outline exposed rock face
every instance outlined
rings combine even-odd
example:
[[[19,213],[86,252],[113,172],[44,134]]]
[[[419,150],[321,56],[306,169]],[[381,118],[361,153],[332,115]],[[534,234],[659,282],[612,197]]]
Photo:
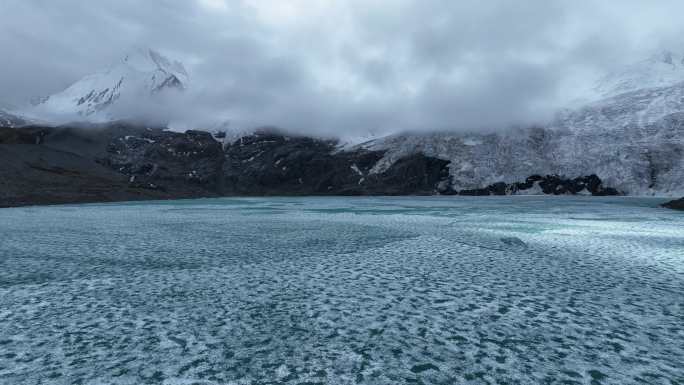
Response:
[[[0,206],[152,199],[207,197],[227,195],[388,195],[433,194],[449,191],[448,161],[416,154],[402,158],[381,173],[370,172],[384,152],[364,150],[339,151],[334,141],[288,136],[266,132],[245,136],[224,148],[209,133],[194,131],[179,133],[118,122],[97,126],[29,127],[0,129],[0,163],[4,165],[0,170]]]
[[[186,171],[184,164],[189,168],[203,170],[197,163],[210,162],[209,158],[194,161],[194,152],[207,151],[204,139],[206,134],[200,134],[201,140],[193,133],[179,134],[122,123],[114,123],[96,127],[84,126],[0,128],[0,192],[0,207],[45,204],[96,202],[149,199],[161,199],[218,196],[214,186],[210,183],[186,183],[183,176]],[[159,142],[177,151],[178,155],[161,155],[166,148],[145,145],[141,147],[119,145],[127,139],[147,137],[160,137]],[[143,164],[153,164],[157,161],[159,165],[155,173],[145,173]],[[218,153],[217,159],[222,160],[221,147],[213,139],[211,144]],[[143,176],[142,183],[136,180],[138,173]],[[158,183],[159,188],[150,188],[150,183]],[[212,174],[218,176],[218,167]],[[185,164],[185,157],[191,160]]]
[[[336,141],[281,134],[275,131],[263,131],[248,135],[224,146],[208,133],[199,131],[176,132],[119,122],[100,125],[50,127],[32,126],[0,129],[0,161],[4,166],[0,171],[0,207],[30,204],[110,201],[115,200],[161,199],[222,196],[231,195],[457,195],[560,194],[619,195],[619,191],[604,186],[600,178],[594,175],[570,179],[554,175],[532,175],[523,182],[492,184],[484,188],[454,191],[450,173],[450,161],[417,153],[398,158],[391,165],[379,169],[377,164],[387,157],[384,151],[359,147],[349,150],[339,150]]]
[[[418,154],[402,158],[382,173],[371,173],[371,169],[384,154],[382,151],[370,151],[363,149],[351,151],[336,151],[336,142],[305,137],[286,136],[275,133],[261,132],[241,138],[225,148],[226,160],[224,168],[226,193],[244,195],[381,195],[436,194],[439,183],[448,179],[448,161],[433,158]]]
[[[603,196],[622,195],[619,191],[610,187],[604,187],[600,178],[593,174],[591,175],[570,179],[555,175],[545,175],[547,176],[534,175],[529,177],[523,182],[518,182],[510,184],[502,182],[496,183],[480,189],[476,189],[462,190],[458,192],[461,195],[499,195],[532,194],[567,195],[582,195]]]
[[[436,194],[434,193],[446,194],[450,194],[449,171],[448,167],[450,161],[432,157],[425,156],[424,154],[415,154],[407,157],[401,158],[388,169],[371,179],[375,184],[375,191],[383,194],[394,195],[423,194]]]
[[[197,131],[188,131],[184,133],[169,132],[158,130],[145,130],[136,135],[125,135],[114,139],[106,146],[107,155],[97,160],[110,168],[127,176],[131,184],[143,188],[167,190],[171,186],[195,185],[217,193],[221,192],[222,182],[220,172],[223,161],[223,153],[221,145],[208,133]]]
[[[676,210],[680,210],[684,211],[684,198],[679,198],[681,199],[674,200],[666,203],[661,206],[663,207]]]

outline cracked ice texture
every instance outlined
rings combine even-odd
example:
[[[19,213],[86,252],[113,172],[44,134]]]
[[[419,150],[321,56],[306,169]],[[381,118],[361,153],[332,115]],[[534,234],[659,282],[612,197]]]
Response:
[[[501,198],[312,198],[232,199],[7,209],[0,211],[0,384],[258,384],[267,383],[394,384],[528,383],[673,384],[684,382],[684,215],[657,208],[658,200],[626,198],[513,197]]]

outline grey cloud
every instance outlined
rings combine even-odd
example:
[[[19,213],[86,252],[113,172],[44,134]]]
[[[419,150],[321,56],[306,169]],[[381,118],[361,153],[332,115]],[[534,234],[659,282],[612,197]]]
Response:
[[[18,104],[32,96],[55,93],[84,75],[108,66],[134,45],[147,45],[184,62],[190,71],[192,88],[180,99],[142,108],[199,125],[226,118],[238,126],[274,125],[310,133],[346,135],[404,130],[491,130],[542,121],[600,74],[661,48],[684,49],[681,38],[684,28],[675,16],[684,12],[684,4],[676,0],[646,1],[628,0],[531,1],[365,0],[312,1],[294,0],[175,1],[101,0],[4,0],[0,5],[0,51],[3,55],[0,77],[0,102]]]

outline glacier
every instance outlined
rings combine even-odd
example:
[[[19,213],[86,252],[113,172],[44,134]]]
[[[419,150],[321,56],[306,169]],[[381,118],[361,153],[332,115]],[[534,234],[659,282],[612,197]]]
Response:
[[[598,175],[606,185],[613,187],[628,195],[684,196],[684,69],[666,77],[657,77],[658,81],[645,81],[644,85],[660,84],[656,87],[635,89],[634,78],[640,79],[629,71],[605,78],[600,84],[605,96],[610,92],[623,92],[588,102],[579,108],[561,110],[549,124],[534,127],[516,128],[484,134],[478,133],[435,133],[397,134],[363,143],[358,146],[370,149],[387,151],[386,155],[373,170],[380,173],[398,159],[412,153],[417,152],[451,161],[450,170],[453,188],[457,190],[481,188],[499,182],[514,183],[536,174],[557,174],[569,178],[592,174]],[[643,69],[643,62],[637,73],[658,73],[657,67],[650,72]],[[661,62],[647,61],[659,68]],[[667,81],[675,81],[675,84],[663,85]]]
[[[662,87],[678,83],[684,80],[684,55],[670,50],[662,50],[651,55],[646,59],[627,65],[622,68],[608,74],[598,80],[593,90],[598,95],[604,97],[609,97],[625,93],[642,89]]]
[[[351,139],[339,147],[340,151],[362,148],[387,152],[373,168],[373,173],[381,173],[401,158],[418,153],[450,161],[451,188],[458,191],[483,188],[496,183],[514,183],[523,181],[531,175],[558,175],[568,179],[595,174],[607,185],[627,195],[650,196],[683,196],[684,190],[684,56],[670,51],[663,51],[602,77],[581,105],[559,111],[551,121],[537,126],[493,130],[487,133],[465,132],[401,133],[372,139],[360,144]],[[109,69],[85,77],[62,92],[39,100],[36,106],[17,113],[0,112],[0,124],[11,127],[29,122],[66,122],[77,121],[102,122],[130,118],[126,113],[126,106],[143,105],[157,96],[186,89],[189,83],[189,75],[181,63],[173,61],[150,49],[137,49]],[[210,131],[225,131],[223,143],[253,132],[252,128],[234,127],[223,121],[209,126]],[[169,127],[175,127],[174,122],[167,122]]]

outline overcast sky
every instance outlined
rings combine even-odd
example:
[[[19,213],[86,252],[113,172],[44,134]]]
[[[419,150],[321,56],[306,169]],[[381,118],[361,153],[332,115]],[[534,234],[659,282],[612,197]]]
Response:
[[[193,102],[186,104],[187,114],[230,118],[236,121],[329,133],[339,133],[417,129],[485,130],[516,124],[529,124],[546,118],[553,109],[574,98],[598,74],[661,49],[684,50],[683,0],[524,0],[158,0],[0,0],[0,102],[17,105],[32,96],[55,93],[85,75],[111,65],[134,46],[148,46],[184,63],[190,73]]]

